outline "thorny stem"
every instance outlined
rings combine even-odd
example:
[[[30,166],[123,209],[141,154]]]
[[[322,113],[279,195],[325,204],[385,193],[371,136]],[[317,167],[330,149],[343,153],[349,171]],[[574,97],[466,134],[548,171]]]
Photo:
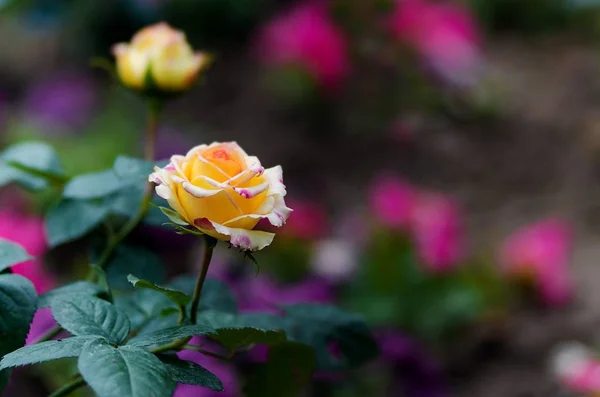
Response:
[[[197,312],[199,304],[203,286],[206,278],[215,245],[215,241],[214,238],[206,236],[205,239],[205,246],[203,259],[201,267],[201,270],[196,282],[193,294],[192,301],[190,317],[192,324],[196,324],[197,320]]]

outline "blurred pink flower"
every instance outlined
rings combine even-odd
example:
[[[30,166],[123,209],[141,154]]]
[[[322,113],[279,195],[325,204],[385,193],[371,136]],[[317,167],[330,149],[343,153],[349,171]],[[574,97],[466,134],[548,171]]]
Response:
[[[548,219],[524,227],[509,236],[500,249],[499,262],[503,269],[512,276],[534,282],[544,302],[550,305],[558,305],[566,303],[572,295],[572,287],[570,278],[568,274],[568,266],[573,244],[572,231],[570,225],[561,219]]]
[[[331,282],[344,282],[351,278],[355,273],[357,268],[359,255],[357,247],[349,241],[338,238],[330,238],[320,240],[314,244],[311,257],[311,268],[315,274]]]
[[[345,39],[342,33],[330,18],[325,4],[314,1],[308,1],[277,16],[264,27],[259,35],[259,54],[266,65],[280,67],[298,67],[312,76],[321,85],[328,89],[336,89],[348,72],[349,64]]]
[[[56,281],[49,273],[44,270],[41,258],[47,250],[47,245],[44,232],[43,221],[41,218],[27,216],[15,211],[4,210],[0,212],[0,238],[14,242],[22,246],[35,259],[15,265],[11,267],[12,271],[29,279],[33,284],[38,294],[46,292],[53,288],[57,285]],[[50,310],[46,308],[37,311],[32,322],[26,342],[28,344],[32,343],[56,325]]]
[[[294,284],[282,284],[278,282],[266,275],[261,274],[255,278],[246,281],[238,290],[240,306],[240,310],[255,311],[266,311],[276,313],[280,311],[276,308],[280,305],[284,305],[304,303],[322,303],[331,302],[333,298],[333,292],[330,286],[322,280],[315,278],[310,278]]]
[[[56,284],[54,278],[43,269],[41,258],[45,253],[47,249],[47,245],[44,231],[43,220],[40,218],[28,216],[17,212],[6,210],[0,211],[0,238],[14,242],[22,246],[35,259],[16,265],[11,268],[15,274],[19,274],[29,279],[34,285],[38,293],[43,293],[53,288]]]
[[[182,384],[179,384],[173,396],[174,397],[234,397],[240,395],[240,387],[234,367],[232,363],[220,361],[217,359],[206,356],[198,352],[187,350],[183,350],[176,354],[180,359],[193,362],[207,369],[220,379],[224,387],[224,391],[220,392],[213,391],[205,387]],[[194,337],[190,342],[191,345],[201,345],[202,338]],[[209,346],[206,350],[210,350]]]
[[[448,82],[463,86],[472,84],[476,81],[479,69],[482,63],[482,56],[480,47],[481,37],[474,18],[467,8],[457,2],[451,1],[411,0],[396,0],[396,6],[388,21],[390,30],[398,40],[415,48],[433,70]]]
[[[405,230],[409,225],[411,214],[415,203],[416,193],[414,188],[406,182],[401,179],[389,176],[379,176],[373,183],[370,189],[369,198],[369,205],[372,213],[377,221],[387,227],[397,230]]]
[[[324,208],[316,202],[308,201],[298,201],[290,200],[289,207],[293,209],[293,213],[287,221],[280,234],[304,240],[314,240],[328,233],[330,226],[330,222],[327,214]]]
[[[595,396],[599,395],[600,391],[600,362],[591,352],[588,348],[581,344],[576,342],[569,342],[558,347],[551,358],[551,362],[553,373],[564,386],[572,392]]]
[[[464,255],[464,237],[461,212],[457,205],[450,199],[441,195],[421,194],[415,204],[411,213],[411,230],[417,253],[427,268],[433,271],[445,271],[457,265]]]

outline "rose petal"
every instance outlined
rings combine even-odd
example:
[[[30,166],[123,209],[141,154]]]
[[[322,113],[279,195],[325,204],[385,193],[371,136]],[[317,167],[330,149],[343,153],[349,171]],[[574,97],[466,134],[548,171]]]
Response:
[[[266,191],[269,187],[269,182],[264,182],[264,183],[257,185],[249,187],[241,188],[234,188],[234,191],[244,198],[249,199],[254,197]]]
[[[214,237],[218,238],[218,235],[224,236],[228,236],[230,242],[233,246],[243,250],[256,251],[260,250],[271,244],[274,238],[275,234],[262,231],[232,228],[213,222],[206,218],[198,218],[194,220],[194,224],[203,232]]]

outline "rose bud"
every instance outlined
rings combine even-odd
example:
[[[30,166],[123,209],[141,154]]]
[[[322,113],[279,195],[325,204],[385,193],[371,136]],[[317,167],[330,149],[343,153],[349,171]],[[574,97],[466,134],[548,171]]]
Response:
[[[215,143],[208,145],[200,145],[190,150],[185,156],[179,155],[172,156],[169,164],[163,168],[155,167],[155,172],[149,176],[149,180],[158,184],[156,191],[159,196],[167,200],[169,204],[177,213],[182,221],[192,226],[201,232],[218,239],[228,241],[234,246],[244,250],[256,251],[270,245],[274,237],[274,233],[253,229],[261,219],[267,219],[272,226],[281,227],[293,211],[285,205],[284,197],[287,192],[283,183],[281,166],[276,166],[265,170],[256,156],[249,156],[235,142]]]
[[[206,68],[212,58],[207,53],[194,53],[183,32],[174,29],[164,22],[144,28],[134,35],[130,43],[118,43],[113,48],[113,53],[116,59],[117,72],[122,84],[132,89],[146,92],[155,90],[172,93],[184,91],[191,88],[201,70]]]

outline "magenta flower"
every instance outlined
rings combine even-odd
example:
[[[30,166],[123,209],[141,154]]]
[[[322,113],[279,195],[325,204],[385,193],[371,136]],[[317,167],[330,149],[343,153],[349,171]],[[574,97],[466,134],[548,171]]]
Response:
[[[330,222],[327,214],[325,210],[319,203],[310,201],[298,201],[290,200],[289,207],[294,209],[294,211],[280,232],[283,235],[304,240],[316,240],[329,232],[330,228]]]
[[[241,390],[233,364],[221,361],[217,359],[209,357],[201,353],[184,349],[177,354],[180,359],[193,362],[205,368],[217,376],[223,384],[224,388],[224,392],[217,392],[203,387],[183,384],[179,384],[173,396],[174,397],[234,397],[240,395]],[[201,345],[202,338],[194,337],[189,343],[193,345]],[[211,346],[205,348],[210,351]]]
[[[282,284],[278,282],[266,275],[261,274],[255,278],[244,281],[244,284],[238,288],[240,307],[241,310],[254,311],[267,311],[278,313],[278,306],[285,305],[303,303],[323,303],[330,302],[333,298],[333,292],[330,286],[326,283],[319,279],[314,278],[306,279],[301,282],[292,284]]]
[[[533,283],[539,291],[541,299],[549,305],[560,305],[566,303],[572,295],[572,286],[568,271],[569,260],[573,246],[572,230],[569,224],[559,219],[548,219],[530,225],[518,230],[506,239],[500,249],[499,262],[503,269],[510,275],[521,280],[525,280]]]
[[[349,67],[349,63],[344,36],[331,19],[324,4],[310,1],[299,5],[277,16],[264,27],[259,35],[258,43],[261,60],[267,65],[273,67],[296,67],[309,74],[322,86],[327,89],[336,89],[347,74]]]
[[[448,198],[440,195],[422,194],[416,202],[411,213],[411,227],[412,235],[418,256],[425,266],[431,271],[445,271],[457,265],[464,255],[464,237],[461,212],[456,204]]]
[[[396,0],[396,6],[388,22],[389,29],[398,40],[414,48],[429,66],[446,81],[461,86],[470,85],[474,83],[482,63],[482,57],[480,47],[481,38],[474,18],[468,9],[457,2],[447,1],[417,0]]]
[[[381,176],[376,178],[370,189],[369,198],[369,204],[372,214],[379,223],[394,230],[401,230],[405,231],[408,228],[412,211],[415,204],[416,193],[414,188],[406,182],[401,179],[389,176]]]
[[[19,274],[29,279],[34,285],[38,293],[43,293],[53,288],[57,284],[52,276],[44,270],[41,258],[47,250],[47,245],[44,232],[43,221],[41,218],[27,216],[19,213],[7,210],[0,211],[0,237],[18,244],[22,246],[35,259],[16,265],[11,268],[15,274]]]
[[[596,396],[600,393],[600,362],[586,346],[576,342],[569,342],[558,347],[551,358],[552,369],[554,374],[562,385],[570,391],[580,394]]]

